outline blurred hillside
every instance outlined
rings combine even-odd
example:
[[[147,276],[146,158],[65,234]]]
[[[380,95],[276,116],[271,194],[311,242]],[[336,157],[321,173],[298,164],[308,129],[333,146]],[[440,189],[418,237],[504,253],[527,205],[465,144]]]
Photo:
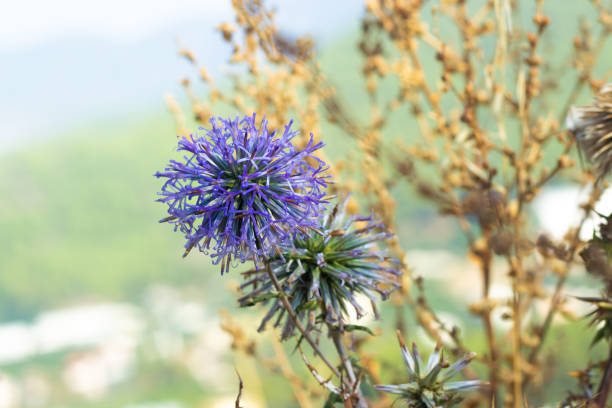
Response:
[[[209,279],[217,278],[217,272],[203,273],[208,268],[207,257],[180,258],[182,244],[180,235],[172,233],[171,228],[156,222],[163,214],[163,207],[153,201],[159,183],[151,176],[172,152],[172,127],[169,120],[155,118],[151,121],[124,123],[117,126],[93,126],[58,140],[41,142],[22,151],[6,154],[2,160],[2,174],[10,174],[0,182],[1,203],[0,230],[11,232],[1,235],[0,270],[7,272],[0,274],[0,313],[4,319],[29,317],[37,310],[69,302],[100,298],[119,299],[138,294],[147,282],[163,280],[177,284],[189,282],[205,283]]]

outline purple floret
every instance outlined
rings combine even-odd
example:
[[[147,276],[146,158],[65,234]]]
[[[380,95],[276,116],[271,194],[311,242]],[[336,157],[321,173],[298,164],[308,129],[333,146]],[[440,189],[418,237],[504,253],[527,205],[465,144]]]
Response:
[[[232,259],[257,261],[273,252],[274,248],[290,239],[300,232],[317,225],[317,218],[324,209],[327,178],[323,173],[327,168],[324,162],[312,154],[324,144],[315,144],[311,135],[307,145],[301,151],[291,141],[299,132],[290,130],[292,122],[285,126],[282,135],[269,131],[265,118],[257,129],[254,115],[233,119],[211,118],[212,129],[201,128],[199,134],[180,139],[177,150],[187,152],[182,161],[171,160],[164,172],[157,172],[154,176],[168,179],[162,187],[158,201],[167,203],[170,216],[160,221],[172,223],[186,235],[185,257],[196,245],[200,251],[210,254],[215,264],[221,263],[221,273],[228,270]]]

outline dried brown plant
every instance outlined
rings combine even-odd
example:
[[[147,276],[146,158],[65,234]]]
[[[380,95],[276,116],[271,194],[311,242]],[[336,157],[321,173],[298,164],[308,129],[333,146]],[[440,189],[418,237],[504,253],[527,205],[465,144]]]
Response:
[[[353,213],[360,205],[373,211],[391,228],[397,228],[395,186],[403,182],[413,186],[415,192],[436,206],[441,217],[455,218],[467,241],[466,257],[479,266],[481,299],[465,307],[481,321],[486,346],[478,354],[476,371],[467,369],[463,373],[468,380],[484,375],[491,385],[464,402],[468,406],[529,406],[525,396],[548,385],[542,356],[554,317],[566,309],[565,285],[571,271],[584,267],[578,253],[585,247],[578,233],[607,185],[604,176],[612,165],[612,116],[609,79],[612,69],[596,77],[596,68],[612,30],[611,6],[602,1],[570,0],[576,10],[592,8],[599,19],[582,21],[573,43],[544,47],[552,20],[545,14],[545,3],[555,7],[560,0],[482,0],[370,0],[365,3],[358,46],[364,62],[359,69],[365,80],[370,116],[356,115],[323,72],[311,39],[284,37],[274,23],[274,14],[259,0],[233,0],[236,21],[219,25],[218,30],[233,51],[229,63],[247,68],[247,74],[233,78],[233,86],[226,90],[218,86],[188,49],[179,52],[192,63],[208,90],[203,98],[196,95],[189,80],[183,81],[196,121],[205,125],[220,102],[243,114],[264,113],[273,129],[295,118],[305,142],[310,132],[323,141],[322,124],[336,126],[359,151],[332,164],[329,172],[335,179],[334,192],[355,192],[351,205]],[[427,297],[422,278],[411,275],[409,258],[396,237],[388,245],[403,263],[404,285],[393,299],[399,330],[406,331],[405,311],[408,307],[429,336],[456,355],[468,351],[461,333],[443,323]],[[576,184],[589,187],[589,197],[582,205],[582,220],[557,242],[533,229],[528,209],[544,187],[563,175]],[[225,329],[233,335],[235,347],[263,361],[265,366],[288,379],[299,407],[317,406],[308,400],[317,396],[292,369],[281,347],[275,343],[276,358],[269,360],[256,353],[254,343],[245,345],[242,332],[226,322]],[[345,342],[360,362],[360,374],[379,382],[381,366],[376,356],[363,350],[364,338],[354,335],[338,341]],[[337,377],[334,383],[307,362],[310,371],[325,388],[337,387],[339,393],[353,393],[357,378],[346,379],[345,370],[329,362],[327,372]],[[344,400],[345,406],[389,407],[393,401],[385,396],[352,395]],[[503,269],[512,293],[507,299],[492,298],[490,289],[499,275],[493,269]],[[184,115],[172,97],[167,102],[177,121],[177,136],[188,136]],[[494,328],[493,313],[508,307],[505,318],[512,322],[509,330]],[[585,90],[599,95],[592,107],[572,108]],[[576,140],[590,162],[579,168],[572,157]],[[526,318],[537,302],[548,302],[542,319]],[[605,406],[603,398],[573,394],[577,402]],[[399,121],[406,122],[401,131],[389,124]],[[603,378],[600,389],[610,386],[609,379]],[[554,278],[552,290],[543,282]],[[393,94],[381,89],[393,84]],[[563,125],[569,112],[569,130]]]

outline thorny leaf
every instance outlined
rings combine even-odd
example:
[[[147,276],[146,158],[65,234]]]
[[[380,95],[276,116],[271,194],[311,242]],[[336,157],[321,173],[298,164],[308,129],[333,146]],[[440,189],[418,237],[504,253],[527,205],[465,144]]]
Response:
[[[365,326],[352,324],[350,324],[344,326],[345,330],[349,332],[356,331],[362,331],[366,332],[372,336],[375,336],[375,333],[369,328]]]

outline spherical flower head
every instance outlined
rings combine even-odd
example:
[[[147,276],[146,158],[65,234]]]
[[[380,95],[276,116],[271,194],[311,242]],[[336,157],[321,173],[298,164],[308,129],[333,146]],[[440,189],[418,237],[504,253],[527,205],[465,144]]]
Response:
[[[604,177],[612,168],[612,84],[607,84],[599,92],[593,105],[582,107],[571,107],[566,118],[566,126],[574,135],[582,152],[593,165],[598,179]]]
[[[269,259],[266,266],[274,273],[297,316],[310,331],[322,323],[331,324],[341,330],[345,327],[344,321],[351,307],[359,318],[365,313],[363,307],[358,301],[357,295],[361,294],[371,302],[372,307],[376,313],[374,303],[378,297],[385,299],[391,291],[399,286],[398,278],[401,274],[396,267],[398,262],[376,247],[391,236],[383,224],[370,217],[345,216],[346,200],[320,217],[320,226],[315,230],[311,230],[305,235],[296,237],[292,243],[281,246],[277,254]],[[240,286],[243,291],[251,291],[238,300],[242,306],[250,306],[260,302],[271,302],[271,306],[258,329],[263,330],[267,322],[276,316],[275,326],[283,326],[282,339],[290,337],[294,331],[294,324],[283,308],[267,271],[260,268],[245,273],[246,281]]]
[[[257,126],[254,114],[240,119],[212,118],[210,129],[200,128],[199,134],[178,140],[178,150],[186,153],[182,161],[171,160],[165,170],[154,175],[165,180],[158,200],[167,204],[169,216],[160,221],[174,224],[186,236],[185,257],[196,245],[200,251],[210,254],[215,264],[221,263],[221,273],[228,270],[233,258],[244,262],[251,259],[257,262],[271,253],[273,247],[281,245],[299,232],[317,225],[317,218],[324,209],[324,198],[326,185],[325,163],[312,154],[324,145],[313,141],[312,135],[304,149],[298,149],[291,141],[299,132],[291,130],[291,121],[281,133],[269,130],[265,119]]]
[[[412,351],[408,349],[399,330],[397,334],[403,359],[408,376],[408,383],[397,385],[376,385],[375,388],[381,391],[400,395],[399,399],[406,407],[417,408],[452,407],[462,401],[461,392],[488,386],[488,383],[478,380],[457,381],[449,382],[451,378],[464,369],[475,358],[475,353],[469,353],[451,365],[444,359],[440,344],[438,344],[425,365],[421,359],[418,347],[413,342]]]

